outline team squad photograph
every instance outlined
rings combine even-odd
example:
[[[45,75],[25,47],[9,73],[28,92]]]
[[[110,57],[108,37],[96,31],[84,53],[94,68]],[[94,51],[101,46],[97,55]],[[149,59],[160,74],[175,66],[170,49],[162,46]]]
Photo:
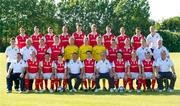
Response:
[[[163,38],[156,30],[154,26],[149,26],[149,35],[146,36],[141,33],[141,28],[137,27],[133,29],[135,34],[131,37],[126,34],[126,27],[119,27],[119,35],[113,35],[112,28],[109,24],[104,29],[105,33],[101,34],[97,32],[98,27],[94,23],[90,27],[92,32],[84,32],[81,23],[76,23],[76,27],[73,34],[68,33],[68,25],[62,26],[62,34],[53,34],[53,27],[47,27],[47,34],[43,34],[39,31],[42,26],[34,26],[34,33],[28,34],[26,32],[26,27],[19,27],[19,35],[10,38],[10,43],[5,52],[7,64],[6,69],[7,73],[6,78],[7,93],[12,93],[16,92],[23,93],[52,93],[59,92],[57,93],[70,92],[95,92],[93,93],[108,91],[106,92],[115,93],[121,92],[128,93],[135,92],[139,94],[143,92],[169,92],[169,93],[173,92],[176,80],[176,72],[173,61],[171,59],[168,49],[163,44]]]

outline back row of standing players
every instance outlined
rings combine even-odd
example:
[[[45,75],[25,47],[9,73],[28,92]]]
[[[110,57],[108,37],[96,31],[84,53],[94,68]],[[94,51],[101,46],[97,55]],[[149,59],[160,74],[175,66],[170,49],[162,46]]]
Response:
[[[63,33],[59,35],[55,35],[51,27],[48,28],[48,34],[43,35],[39,33],[39,28],[34,26],[34,34],[30,37],[25,34],[25,30],[22,26],[20,29],[20,35],[16,36],[16,41],[17,46],[14,53],[19,52],[19,49],[23,57],[23,60],[26,61],[28,66],[33,63],[32,58],[33,51],[35,53],[38,61],[42,61],[40,66],[46,65],[45,57],[45,53],[49,53],[52,64],[56,64],[56,68],[63,68],[58,65],[58,56],[63,56],[59,54],[64,54],[64,61],[68,61],[72,59],[72,54],[77,53],[80,60],[84,63],[85,73],[94,73],[94,70],[91,72],[88,71],[91,69],[87,68],[91,65],[87,62],[87,51],[91,51],[94,62],[97,62],[101,60],[101,53],[106,51],[107,58],[111,64],[116,70],[114,71],[125,71],[125,69],[121,70],[119,67],[125,66],[128,64],[132,66],[133,69],[133,65],[143,64],[147,67],[155,66],[153,60],[149,62],[143,61],[147,59],[146,58],[145,54],[148,53],[154,57],[155,61],[161,57],[161,51],[165,51],[168,58],[169,57],[169,53],[167,49],[163,46],[162,41],[163,41],[160,35],[156,33],[154,27],[150,27],[150,33],[146,38],[141,34],[141,30],[138,26],[135,30],[135,35],[130,39],[128,35],[126,35],[124,27],[120,27],[120,35],[116,37],[111,31],[111,27],[109,26],[106,27],[106,32],[102,37],[96,30],[96,26],[94,23],[91,27],[92,32],[87,35],[82,30],[81,24],[77,24],[76,27],[77,31],[72,34],[72,37],[68,32],[68,27],[64,25],[62,29]],[[12,61],[13,57],[16,58],[16,55],[10,55],[9,49],[7,48],[5,53],[8,55],[9,61],[7,58],[9,65]],[[122,62],[118,63],[117,58],[117,53],[122,52]],[[30,89],[29,86],[28,81],[25,80],[26,89]],[[132,60],[133,54],[137,55],[137,60]],[[33,68],[29,68],[28,73],[34,73]],[[116,89],[120,84],[115,81]],[[126,88],[127,81],[123,81],[124,83],[124,88]],[[87,82],[83,82],[85,86],[85,89],[87,89]],[[51,90],[55,88],[52,82]],[[47,81],[45,81],[45,86],[47,90]],[[38,85],[37,83],[36,90],[39,90]],[[57,88],[59,85],[54,82]],[[130,86],[130,90],[132,90],[133,86]],[[48,73],[47,70],[42,73]],[[59,73],[63,73],[59,69]],[[138,68],[136,73],[139,73]],[[154,71],[152,70],[147,70],[148,71]],[[63,81],[66,82],[68,81]]]

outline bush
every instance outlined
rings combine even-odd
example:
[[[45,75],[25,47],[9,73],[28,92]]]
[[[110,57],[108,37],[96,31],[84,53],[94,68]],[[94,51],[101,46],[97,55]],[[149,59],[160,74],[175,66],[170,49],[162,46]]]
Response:
[[[171,32],[168,30],[161,30],[157,32],[163,37],[164,46],[167,47],[170,52],[180,52],[180,33]]]

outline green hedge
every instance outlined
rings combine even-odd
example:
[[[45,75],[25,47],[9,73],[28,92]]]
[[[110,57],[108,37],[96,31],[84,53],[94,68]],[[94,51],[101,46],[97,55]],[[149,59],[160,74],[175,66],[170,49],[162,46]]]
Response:
[[[163,37],[163,42],[165,47],[166,46],[170,52],[180,52],[180,32],[176,33],[175,32],[171,32],[168,30],[161,30],[157,32]]]

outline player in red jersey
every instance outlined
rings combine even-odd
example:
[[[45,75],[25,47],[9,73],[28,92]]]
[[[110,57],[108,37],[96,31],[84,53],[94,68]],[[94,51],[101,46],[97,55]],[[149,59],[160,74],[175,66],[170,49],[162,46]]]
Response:
[[[128,37],[127,40],[126,38],[124,42],[125,44],[125,45],[122,49],[121,47],[122,54],[123,52],[123,57],[124,61],[127,61],[131,59],[131,53],[133,49],[131,48],[130,39]]]
[[[62,34],[59,35],[60,39],[61,44],[60,42],[61,46],[63,46],[65,48],[68,44],[69,46],[69,39],[71,35],[68,33],[68,29],[67,25],[64,25],[62,28]]]
[[[75,41],[75,45],[79,47],[83,45],[83,42],[86,35],[85,36],[85,32],[82,31],[82,25],[78,23],[77,25],[76,23],[76,29],[78,30],[71,35],[74,37]]]
[[[117,57],[116,55],[119,49],[117,46],[116,40],[115,39],[111,39],[111,45],[108,49],[107,52],[107,57],[111,64],[115,59],[116,61]]]
[[[119,79],[123,79],[123,85],[124,89],[126,89],[127,81],[128,83],[127,76],[127,62],[123,60],[123,56],[122,52],[118,51],[117,54],[117,58],[114,62],[113,60],[113,66],[112,64],[114,76],[114,82],[116,90],[117,91],[118,91],[119,85]]]
[[[88,81],[89,90],[92,89],[94,89],[95,85],[95,75],[96,63],[95,59],[92,58],[92,51],[87,51],[86,54],[87,54],[87,58],[83,61],[84,69],[83,83],[85,87],[85,89],[83,90],[88,91],[87,86],[87,79]],[[91,81],[92,84],[90,84]]]
[[[125,34],[125,29],[126,28],[122,27],[120,29],[120,34],[121,35],[117,36],[118,47],[121,48],[123,48],[125,46],[124,42],[126,38],[129,38],[128,35]]]
[[[142,71],[142,75],[143,77],[141,82],[142,82],[144,89],[145,92],[146,90],[146,79],[151,79],[151,83],[152,89],[151,87],[152,91],[154,91],[155,81],[156,83],[155,74],[155,64],[153,60],[151,58],[152,54],[151,53],[147,51],[145,55],[146,56],[145,61],[144,59],[141,63]]]
[[[54,74],[52,70],[53,65],[52,67],[53,62],[50,58],[50,54],[49,53],[45,53],[45,59],[44,60],[40,62],[40,68],[43,74],[43,78],[45,83],[45,90],[49,91],[48,90],[48,80],[51,80],[51,84],[49,92],[52,93],[54,92],[54,78],[53,74]]]
[[[20,33],[16,38],[16,43],[19,49],[23,48],[26,44],[26,39],[30,38],[29,37],[29,36],[25,34],[25,29],[26,28],[22,27],[19,29]]]
[[[111,30],[111,26],[106,26],[106,32],[103,36],[104,42],[103,42],[105,47],[107,48],[105,49],[109,49],[111,46],[111,40],[114,39],[115,39],[115,35],[111,32],[112,28]]]
[[[50,27],[48,27],[48,34],[47,34],[44,36],[46,40],[46,45],[49,47],[51,47],[53,43],[54,43],[53,38],[55,35],[54,33],[53,35],[53,29]]]
[[[52,46],[50,47],[51,53],[51,57],[52,61],[57,60],[58,60],[58,56],[59,54],[63,54],[64,52],[64,46],[63,48],[60,44],[59,36],[55,35],[54,38],[54,42]]]
[[[136,50],[141,46],[141,39],[144,39],[144,37],[141,33],[141,31],[140,27],[138,27],[135,29],[136,35],[132,36],[131,41],[133,49]]]
[[[62,88],[63,86],[63,91],[65,91],[67,83],[67,72],[66,74],[67,67],[66,63],[63,59],[63,54],[59,54],[58,56],[58,60],[55,60],[53,64],[53,68],[55,71],[55,77],[54,82],[56,86],[56,88],[57,88],[61,87],[61,83],[63,79],[63,81],[62,86],[63,84]]]
[[[96,24],[92,24],[91,26],[91,30],[92,32],[87,35],[89,36],[87,36],[89,39],[89,45],[91,45],[93,47],[97,45],[97,44],[96,40],[98,36],[100,36],[99,32],[98,34],[96,30],[98,29],[97,28]]]
[[[45,38],[44,37],[39,40],[39,45],[37,49],[36,48],[37,52],[37,59],[40,61],[44,60],[44,56],[46,52],[50,53],[50,49],[47,45],[46,47],[45,40]]]
[[[137,59],[137,56],[135,51],[132,51],[131,56],[131,58],[128,62],[128,78],[129,88],[130,88],[129,92],[132,92],[133,88],[133,80],[136,79],[138,83],[137,86],[138,84],[137,89],[138,94],[140,92],[141,82],[140,83],[141,79],[141,65],[140,67],[141,63],[140,65],[140,60]]]
[[[35,48],[37,49],[39,45],[39,41],[43,36],[43,35],[39,33],[39,28],[40,27],[36,26],[34,28],[34,33],[35,34],[31,35],[32,42],[34,43],[32,43]]]
[[[26,63],[27,63],[27,68],[28,66],[26,73],[27,71],[25,78],[25,85],[26,91],[28,94],[29,90],[33,90],[32,87],[34,81],[35,79],[35,92],[41,92],[43,88],[42,77],[39,72],[39,62],[40,62],[36,57],[36,52],[33,51],[29,54],[31,54],[31,59],[28,59]],[[41,91],[39,91],[39,86],[41,87]]]

